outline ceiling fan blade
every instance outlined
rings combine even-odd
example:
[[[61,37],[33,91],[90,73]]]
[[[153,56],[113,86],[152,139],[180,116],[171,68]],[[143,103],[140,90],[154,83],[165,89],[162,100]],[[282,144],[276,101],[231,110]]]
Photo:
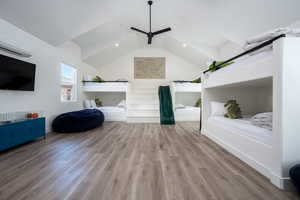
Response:
[[[152,36],[148,36],[148,44],[152,44]]]
[[[153,35],[157,35],[165,32],[171,31],[171,30],[170,26],[169,28],[167,28],[154,32]]]
[[[149,34],[147,33],[146,32],[136,28],[132,27],[131,28],[131,29],[144,34]]]

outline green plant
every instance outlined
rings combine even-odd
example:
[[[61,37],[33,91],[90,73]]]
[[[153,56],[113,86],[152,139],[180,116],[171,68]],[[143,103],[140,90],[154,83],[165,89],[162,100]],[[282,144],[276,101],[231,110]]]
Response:
[[[104,82],[104,81],[101,77],[97,76],[94,78],[93,77],[93,81],[98,82]]]
[[[192,83],[201,83],[201,78],[200,77],[192,81]]]
[[[196,103],[195,106],[196,107],[201,107],[202,105],[202,100],[203,99],[199,98]]]
[[[223,61],[214,61],[209,67],[210,71],[213,72],[221,68],[225,67],[234,63],[235,62],[230,62],[223,64],[221,64],[225,62]],[[220,65],[217,69],[216,65],[217,66]]]

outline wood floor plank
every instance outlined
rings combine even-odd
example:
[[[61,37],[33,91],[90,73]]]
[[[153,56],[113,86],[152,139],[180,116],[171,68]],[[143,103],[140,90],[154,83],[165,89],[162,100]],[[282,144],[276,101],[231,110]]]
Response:
[[[51,133],[46,140],[38,140],[10,150],[0,153],[0,200],[7,200],[87,200],[199,200],[291,200],[298,199],[295,193],[282,191],[273,186],[267,179],[209,139],[199,134],[197,123],[179,123],[174,126],[162,126],[158,124],[130,124],[118,122],[110,122],[99,128],[79,134],[59,134]]]

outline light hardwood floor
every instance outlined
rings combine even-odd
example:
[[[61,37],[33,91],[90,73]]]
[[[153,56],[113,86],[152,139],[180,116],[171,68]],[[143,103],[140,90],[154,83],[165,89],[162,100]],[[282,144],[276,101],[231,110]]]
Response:
[[[297,199],[294,193],[281,191],[270,184],[268,180],[257,173],[245,164],[205,137],[198,134],[198,125],[194,123],[179,123],[175,126],[161,126],[157,124],[143,124],[105,123],[103,127],[80,134],[50,134],[46,140],[39,140],[0,154],[0,200],[26,199],[35,200],[46,200],[50,199],[61,200],[67,199],[74,200],[125,200],[129,199],[136,200],[208,200],[220,199],[233,200],[274,200]]]

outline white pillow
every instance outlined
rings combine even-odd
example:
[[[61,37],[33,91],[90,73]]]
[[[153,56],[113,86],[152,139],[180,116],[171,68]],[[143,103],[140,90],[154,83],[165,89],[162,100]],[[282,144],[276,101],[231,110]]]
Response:
[[[211,116],[224,116],[226,113],[225,103],[213,101],[211,103]]]
[[[91,100],[90,102],[91,104],[91,108],[97,108],[97,106],[95,100]]]
[[[183,109],[187,107],[182,104],[175,104],[175,109]]]
[[[88,109],[91,108],[91,101],[89,100],[84,100],[84,108]]]
[[[123,100],[117,105],[117,107],[122,108],[126,108],[126,102],[127,101]]]

